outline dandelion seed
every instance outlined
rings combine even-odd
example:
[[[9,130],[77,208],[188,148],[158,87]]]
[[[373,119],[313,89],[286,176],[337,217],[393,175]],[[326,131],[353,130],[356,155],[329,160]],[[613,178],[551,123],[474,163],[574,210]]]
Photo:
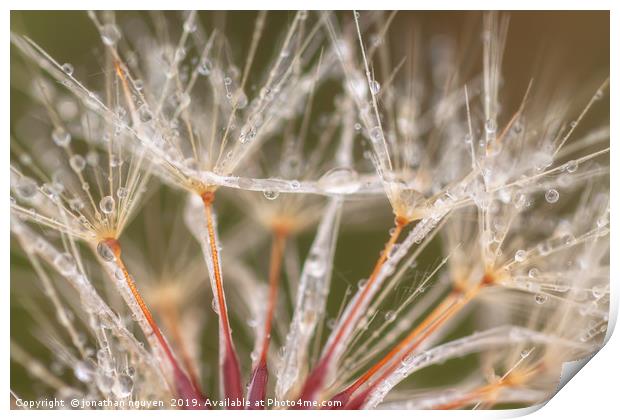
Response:
[[[559,193],[557,190],[553,189],[548,189],[545,194],[545,198],[548,203],[556,203],[559,199]]]
[[[101,32],[101,36],[104,43],[109,46],[114,46],[120,41],[121,37],[121,33],[119,29],[116,25],[112,24],[107,24],[102,27]]]
[[[71,134],[63,128],[62,127],[58,127],[53,130],[52,134],[52,138],[55,144],[61,147],[65,147],[68,146],[71,141]]]

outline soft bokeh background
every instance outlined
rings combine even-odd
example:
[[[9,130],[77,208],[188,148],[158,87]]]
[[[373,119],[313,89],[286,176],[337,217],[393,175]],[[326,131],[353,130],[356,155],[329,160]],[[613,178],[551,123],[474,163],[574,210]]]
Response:
[[[519,101],[530,78],[544,68],[568,82],[591,84],[591,93],[609,72],[609,13],[604,12],[512,12],[504,63],[505,91],[512,102]],[[98,34],[85,12],[68,11],[22,12],[11,13],[11,31],[29,36],[61,63],[72,63],[79,78],[88,86],[102,79],[100,56],[103,49]],[[386,200],[373,208],[363,228],[344,225],[339,242],[329,308],[332,317],[338,310],[346,287],[365,277],[385,240],[392,217]],[[472,72],[480,71],[480,51],[478,47],[481,20],[478,12],[401,12],[397,17],[390,31],[392,48],[396,51],[405,50],[406,39],[413,28],[425,36],[446,34],[459,42],[471,37],[475,50],[471,51]],[[11,337],[44,362],[49,364],[51,357],[32,336],[33,322],[24,307],[24,290],[36,288],[36,279],[32,276],[32,284],[15,284],[28,281],[27,262],[13,245],[11,252]],[[256,12],[201,12],[200,19],[207,24],[216,20],[225,20],[227,36],[233,45],[233,53],[241,54],[248,47]],[[475,364],[475,356],[449,363],[437,370],[429,369],[416,376],[416,384],[422,386],[441,385],[457,371],[464,373]],[[18,365],[11,363],[11,386],[21,397],[32,397],[39,394],[40,389]],[[293,12],[274,12],[269,14],[267,30],[263,38],[264,45],[275,43],[292,17]],[[11,121],[14,125],[28,111],[30,103],[15,85],[11,88]],[[151,198],[146,207],[159,206],[167,211],[172,207],[166,203],[182,201],[182,194],[167,190]],[[223,201],[219,210],[222,217],[222,226],[243,216],[228,201]],[[417,267],[427,269],[441,258],[438,244],[434,244]],[[147,222],[139,216],[130,228],[128,235],[139,236]],[[300,236],[299,247],[303,256],[314,236],[312,231]],[[205,351],[211,361],[215,361],[216,343],[205,336]],[[216,326],[208,298],[204,304],[210,318],[207,328],[215,331]],[[126,19],[141,18],[139,13],[128,12],[117,15],[121,26]],[[596,121],[609,117],[604,114],[606,107],[601,106],[588,121]],[[182,19],[179,13],[166,12],[166,16],[180,27]],[[23,75],[12,73],[12,82],[18,85]],[[342,21],[351,20],[351,13],[339,13]],[[257,250],[256,259],[266,258],[263,250]],[[576,102],[584,104],[585,97],[577,96]],[[51,306],[41,300],[43,311]],[[321,99],[328,105],[332,99],[326,97]],[[155,222],[166,224],[166,216]],[[236,56],[236,62],[243,63],[242,57]],[[472,328],[466,321],[463,329]],[[242,362],[248,371],[246,358]],[[243,337],[234,338],[243,342]]]

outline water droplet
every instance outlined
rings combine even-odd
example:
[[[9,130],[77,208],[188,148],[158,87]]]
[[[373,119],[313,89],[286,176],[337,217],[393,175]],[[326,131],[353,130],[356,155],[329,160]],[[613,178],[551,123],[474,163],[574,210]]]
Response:
[[[224,84],[227,86],[231,85],[232,83],[232,79],[230,77],[226,77],[224,80]]]
[[[101,210],[104,214],[109,214],[113,212],[114,210],[115,205],[115,201],[113,197],[109,196],[105,196],[100,200],[99,205],[99,206]]]
[[[395,320],[396,318],[396,312],[394,311],[389,311],[385,313],[385,319],[387,322],[391,322]]]
[[[606,288],[603,286],[595,285],[597,286],[593,286],[591,291],[594,298],[597,299],[601,298],[605,293],[606,292]]]
[[[540,274],[538,269],[536,268],[531,268],[528,273],[528,276],[531,278],[537,278],[539,275]]]
[[[239,91],[237,95],[236,104],[236,108],[239,109],[244,109],[248,104],[248,100],[247,96],[243,91]]]
[[[357,284],[358,289],[362,289],[366,286],[367,282],[367,279],[360,279]]]
[[[210,60],[205,58],[199,63],[197,70],[200,75],[206,76],[210,74],[212,68],[212,64]]]
[[[75,260],[71,254],[67,253],[63,253],[57,255],[54,260],[54,264],[61,274],[66,276],[71,275],[76,273],[76,264]]]
[[[216,314],[219,314],[218,302],[216,298],[213,298],[211,303],[212,309]]]
[[[86,165],[86,160],[80,155],[72,155],[69,162],[71,167],[74,171],[79,173],[83,171]]]
[[[101,36],[102,40],[105,44],[109,46],[113,46],[118,43],[121,38],[121,33],[119,29],[116,25],[112,24],[105,24],[101,30]]]
[[[139,118],[142,123],[147,123],[152,120],[153,116],[148,106],[146,105],[142,105],[138,110],[138,112]]]
[[[69,200],[69,205],[72,211],[78,212],[82,210],[84,208],[84,204],[82,200],[79,198],[73,198]]]
[[[381,87],[379,83],[375,80],[374,80],[370,82],[370,89],[373,94],[378,94],[380,91]]]
[[[370,131],[370,137],[372,142],[379,142],[383,139],[383,135],[381,127],[377,126],[374,126]]]
[[[495,119],[491,118],[490,118],[486,120],[485,125],[485,131],[490,134],[495,133],[497,130],[497,123]]]
[[[548,203],[556,203],[559,199],[559,192],[555,189],[549,189],[545,194],[545,198]]]
[[[316,252],[311,252],[307,258],[305,264],[305,269],[311,276],[318,277],[325,273],[325,265],[323,262],[320,254]]]
[[[522,350],[520,354],[522,358],[526,358],[530,355],[531,351],[532,350]]]
[[[131,395],[133,389],[134,383],[131,377],[127,375],[122,374],[117,377],[114,385],[112,390],[116,397],[121,398],[125,398]]]
[[[548,296],[540,294],[536,294],[535,297],[535,302],[538,304],[543,304],[547,302],[548,298]]]
[[[64,63],[61,67],[63,72],[67,74],[68,75],[72,75],[74,71],[74,66],[69,63]]]
[[[74,373],[77,379],[81,381],[86,383],[91,381],[93,377],[93,370],[89,363],[82,361],[78,361],[74,367]]]
[[[28,177],[22,177],[18,182],[15,188],[16,193],[19,197],[23,199],[27,199],[32,198],[35,194],[37,190],[37,186],[36,182],[32,179]]]
[[[594,96],[594,100],[601,100],[604,96],[604,91],[602,89],[598,89]]]
[[[274,200],[278,198],[279,194],[279,192],[278,191],[270,190],[264,190],[263,193],[264,197],[269,200]]]
[[[574,160],[570,160],[572,161],[567,162],[564,166],[565,171],[569,173],[574,173],[578,168],[578,162]]]
[[[97,252],[100,257],[105,261],[109,262],[114,261],[116,257],[113,251],[109,245],[106,242],[102,241],[97,246]]]
[[[52,132],[52,139],[56,145],[61,146],[59,147],[64,147],[68,146],[71,140],[71,134],[63,128],[61,127],[56,127]]]
[[[128,196],[128,189],[125,187],[119,187],[117,191],[117,195],[119,198],[123,198]]]
[[[353,193],[359,189],[359,184],[357,183],[358,175],[356,171],[347,167],[340,167],[336,168],[332,168],[319,179],[319,185],[328,192],[339,194],[346,194]]]
[[[525,261],[527,254],[528,253],[524,250],[519,250],[517,251],[516,251],[514,259],[517,262],[521,262]]]
[[[360,123],[355,123],[354,125],[354,129],[357,131],[361,130],[362,127]]]

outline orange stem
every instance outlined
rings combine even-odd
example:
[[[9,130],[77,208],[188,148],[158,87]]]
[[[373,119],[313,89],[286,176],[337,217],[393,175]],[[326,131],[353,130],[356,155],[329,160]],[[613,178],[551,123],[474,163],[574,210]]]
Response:
[[[210,255],[212,263],[215,287],[215,293],[219,308],[218,313],[221,329],[226,346],[223,350],[223,358],[221,367],[222,373],[221,377],[224,384],[226,396],[232,398],[242,398],[243,393],[241,383],[241,377],[240,368],[236,351],[232,338],[225,297],[220,264],[219,253],[217,248],[212,205],[215,198],[214,192],[204,192],[201,196],[204,204],[210,248]]]

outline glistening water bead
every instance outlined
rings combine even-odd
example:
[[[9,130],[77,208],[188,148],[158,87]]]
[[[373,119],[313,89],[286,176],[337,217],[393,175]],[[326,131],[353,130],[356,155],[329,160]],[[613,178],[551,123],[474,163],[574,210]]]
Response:
[[[32,198],[35,194],[37,190],[37,185],[35,181],[28,177],[22,177],[18,182],[15,190],[18,196],[23,199],[27,199]]]
[[[121,38],[121,33],[117,26],[113,24],[107,24],[102,27],[101,32],[101,36],[102,40],[105,44],[109,46],[113,46],[118,43]]]
[[[99,206],[101,210],[104,214],[109,214],[113,212],[114,211],[115,201],[113,197],[109,196],[104,196],[100,201]]]
[[[517,262],[521,262],[525,261],[526,257],[527,254],[525,250],[519,250],[515,252],[514,260]]]
[[[56,127],[52,132],[52,139],[56,145],[61,146],[59,147],[64,147],[68,146],[71,141],[71,134],[63,128],[61,127]]]
[[[270,190],[265,190],[263,193],[264,197],[269,200],[274,200],[278,198],[279,194],[279,192],[278,191]]]
[[[54,264],[60,273],[65,276],[74,274],[76,271],[76,264],[75,260],[71,254],[67,253],[63,253],[57,255],[54,260]]]
[[[61,67],[63,72],[67,74],[68,75],[72,75],[74,71],[74,66],[69,63],[64,63]]]
[[[559,193],[557,190],[553,189],[549,189],[545,194],[545,198],[547,202],[552,204],[557,202],[559,199]]]
[[[106,242],[102,241],[97,246],[97,252],[100,257],[105,261],[110,262],[115,260],[115,255],[111,248],[110,247]]]

